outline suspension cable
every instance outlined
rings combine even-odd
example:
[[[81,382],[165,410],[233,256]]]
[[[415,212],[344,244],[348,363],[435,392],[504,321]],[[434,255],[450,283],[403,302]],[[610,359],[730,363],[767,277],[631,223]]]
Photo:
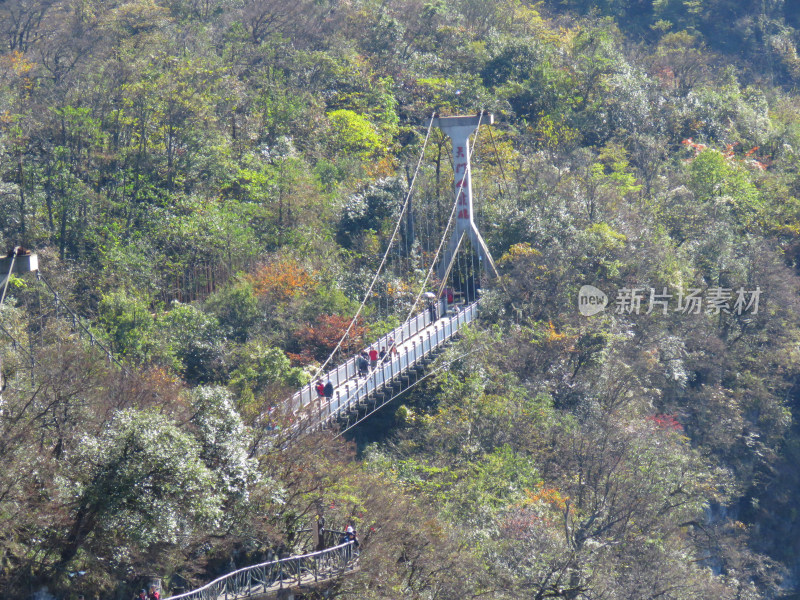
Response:
[[[26,349],[15,337],[12,333],[1,324],[0,325],[0,331],[10,339],[12,343],[12,347],[16,350],[17,348],[27,354],[33,366],[35,359],[32,348]],[[6,296],[8,286],[12,275],[14,271],[14,267],[15,261],[20,249],[20,246],[16,246],[13,250],[11,256],[11,261],[8,273],[4,283],[2,292],[0,295],[0,308],[1,308]]]
[[[422,295],[436,265],[440,253],[447,238],[447,234],[454,221],[454,217],[456,213],[457,204],[455,201],[439,245],[432,261],[431,266],[423,282],[419,292],[407,316],[406,321],[411,318]],[[469,165],[471,175],[471,158],[474,153],[479,138],[476,133],[476,144],[468,149],[467,158],[467,163]],[[463,189],[465,177],[460,183],[455,197],[458,198]],[[478,131],[480,127],[485,110],[481,110],[476,131]]]
[[[504,167],[502,158],[497,148],[492,131],[490,126],[489,129],[490,138],[492,142],[497,160],[501,170],[506,190],[507,197],[511,197],[509,186]],[[515,317],[518,324],[520,323],[522,313],[522,309],[516,306],[513,300],[513,296],[509,292],[505,284],[502,279],[498,278],[501,286],[508,296],[511,306],[515,313]]]
[[[404,322],[410,320],[422,295],[433,270],[436,265],[436,261],[442,249],[444,242],[447,238],[447,233],[454,222],[453,218],[456,213],[457,203],[453,201],[453,206],[442,238],[427,274],[418,294],[411,306],[408,314]],[[471,157],[474,152],[474,146],[467,152],[467,162],[470,164]],[[366,381],[356,386],[355,394],[363,387],[367,385]],[[485,111],[481,110],[477,128],[479,128]],[[464,185],[463,179],[458,189],[459,194],[462,190]],[[431,119],[431,126],[433,121],[433,116]],[[329,358],[325,365],[331,359]],[[430,133],[430,124],[429,131]]]
[[[23,344],[17,340],[13,334],[0,323],[0,331],[9,338],[12,342],[14,349],[18,348],[22,351],[28,354],[29,357],[32,358],[33,354],[25,348]]]
[[[89,337],[91,346],[97,344],[106,354],[108,359],[116,364],[124,373],[129,374],[126,368],[113,354],[109,349],[105,347],[83,323],[81,319],[76,312],[71,309],[59,295],[56,291],[44,278],[38,270],[36,278],[43,282],[48,289],[53,295],[56,304],[60,303],[73,318],[73,323],[77,324]]]
[[[499,153],[494,137],[492,133],[492,128],[488,127],[489,132],[491,141],[494,148],[496,157],[498,161],[505,186],[506,190],[506,194],[510,197],[510,192],[508,182],[505,171],[503,163],[502,158]]]
[[[414,184],[420,168],[433,124],[435,111],[431,116],[418,162],[413,176],[399,217],[395,228],[377,271],[356,313],[334,349],[322,365],[316,371],[312,377],[312,381],[318,377],[340,349],[345,339],[347,338],[371,295],[372,291],[385,264],[393,243],[397,235],[410,199]]]

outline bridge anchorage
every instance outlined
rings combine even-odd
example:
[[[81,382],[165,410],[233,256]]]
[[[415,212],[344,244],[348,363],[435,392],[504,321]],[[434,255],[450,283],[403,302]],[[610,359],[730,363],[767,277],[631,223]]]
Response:
[[[366,376],[359,370],[357,356],[327,372],[322,382],[330,381],[329,394],[320,397],[315,388],[317,377],[287,400],[286,408],[295,418],[297,432],[326,428],[336,424],[343,433],[356,425],[415,385],[424,375],[426,368],[462,329],[478,317],[477,280],[480,266],[492,276],[497,277],[494,261],[474,219],[471,158],[475,145],[470,143],[470,138],[482,124],[493,124],[493,114],[482,112],[477,115],[443,117],[431,116],[425,141],[426,146],[432,126],[438,126],[451,141],[454,173],[454,202],[450,216],[430,270],[413,306],[424,306],[420,313],[414,314],[413,307],[403,324],[371,344],[371,348],[386,348],[389,352],[379,361],[374,361]],[[447,284],[466,237],[478,258],[478,266],[458,277],[463,292],[454,294]],[[405,216],[415,179],[425,150],[424,146],[393,236],[376,276],[380,274]],[[338,346],[320,369],[321,374],[336,353],[361,312],[360,308]],[[438,282],[435,292],[423,292],[431,277],[435,265]],[[441,252],[449,232],[450,236],[446,249]],[[371,295],[375,279],[366,296]]]

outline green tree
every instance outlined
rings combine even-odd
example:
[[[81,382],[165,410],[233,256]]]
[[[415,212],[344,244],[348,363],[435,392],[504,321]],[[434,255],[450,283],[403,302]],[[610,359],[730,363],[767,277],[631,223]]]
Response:
[[[167,347],[166,352],[175,356],[178,362],[176,366],[187,382],[194,384],[219,380],[224,377],[223,366],[224,334],[217,319],[194,306],[183,304],[175,301],[170,310],[158,318],[157,327],[158,334]]]
[[[217,318],[226,335],[235,341],[240,343],[246,341],[251,334],[251,330],[258,322],[262,318],[252,284],[245,281],[238,281],[217,292],[208,298],[204,307]]]
[[[151,360],[157,356],[159,352],[160,342],[155,334],[155,318],[147,301],[122,291],[105,294],[98,305],[98,322],[106,331],[114,353],[125,357],[134,362],[145,362]]]

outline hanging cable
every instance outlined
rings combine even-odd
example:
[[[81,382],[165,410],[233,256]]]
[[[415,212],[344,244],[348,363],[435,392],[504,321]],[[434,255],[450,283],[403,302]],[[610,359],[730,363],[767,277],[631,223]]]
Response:
[[[35,358],[33,354],[32,347],[27,350],[25,348],[15,337],[11,332],[7,330],[4,326],[0,325],[0,329],[12,342],[12,347],[15,349],[19,348],[19,349],[27,354],[30,361],[32,370],[31,377],[33,382],[33,368],[35,364]],[[15,261],[21,247],[16,246],[11,253],[11,260],[8,273],[4,282],[2,292],[0,295],[0,308],[1,308],[6,296],[9,283],[14,270]]]
[[[73,323],[75,323],[89,336],[90,344],[99,346],[106,354],[110,361],[115,363],[124,373],[129,374],[126,368],[113,354],[106,346],[96,339],[94,334],[85,326],[79,316],[62,300],[54,289],[44,278],[38,270],[36,278],[43,282],[48,289],[53,294],[55,303],[60,302],[63,307],[73,318]]]
[[[488,127],[489,132],[491,141],[495,151],[495,155],[496,155],[506,189],[506,193],[510,198],[510,192],[507,179],[504,168],[502,159],[497,148],[494,137],[492,133],[492,128]]]
[[[25,349],[24,345],[17,340],[13,334],[2,325],[0,323],[0,331],[4,334],[10,339],[12,343],[12,347],[16,350],[17,348],[26,353],[32,360],[33,356],[30,350]]]
[[[454,218],[456,213],[457,203],[453,201],[453,206],[440,242],[425,278],[404,322],[410,320],[420,300],[433,271],[436,266],[436,262],[446,239],[451,226],[455,223]],[[474,153],[474,147],[470,147],[467,153],[467,163],[470,163],[471,157]],[[357,395],[359,390],[366,386],[366,381],[356,386],[354,393]],[[462,180],[455,195],[456,199],[463,189],[464,181]],[[484,110],[481,110],[478,122],[477,128],[479,128],[484,114]],[[321,367],[316,376],[322,371]],[[431,126],[433,121],[433,116],[431,119]]]
[[[447,238],[447,234],[451,226],[454,222],[454,217],[456,213],[457,204],[455,201],[439,245],[432,261],[431,266],[425,278],[418,294],[408,314],[406,321],[411,318],[430,278],[436,266],[439,255]],[[475,151],[479,137],[476,134],[476,145],[468,149],[467,157],[467,164],[471,164],[471,158]],[[464,181],[463,178],[455,195],[456,199],[463,190]],[[480,127],[484,113],[481,109],[476,130],[477,132]],[[451,166],[452,164],[452,155],[451,157]]]
[[[325,361],[316,371],[312,378],[312,381],[318,377],[340,349],[344,341],[350,333],[371,294],[377,280],[385,264],[393,243],[397,235],[410,199],[414,184],[416,180],[423,158],[433,124],[435,111],[431,116],[421,152],[402,209],[389,244],[376,273],[370,285],[358,310],[352,319],[345,332],[330,355]]]
[[[472,283],[473,297],[477,299],[478,284],[477,283],[478,272],[475,265],[475,249],[471,248],[470,256],[471,274]]]

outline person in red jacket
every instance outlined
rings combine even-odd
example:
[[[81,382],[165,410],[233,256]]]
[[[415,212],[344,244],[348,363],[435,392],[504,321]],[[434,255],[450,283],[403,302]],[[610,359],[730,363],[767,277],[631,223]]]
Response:
[[[379,354],[374,346],[369,348],[369,353],[370,365],[373,370],[377,367]]]

